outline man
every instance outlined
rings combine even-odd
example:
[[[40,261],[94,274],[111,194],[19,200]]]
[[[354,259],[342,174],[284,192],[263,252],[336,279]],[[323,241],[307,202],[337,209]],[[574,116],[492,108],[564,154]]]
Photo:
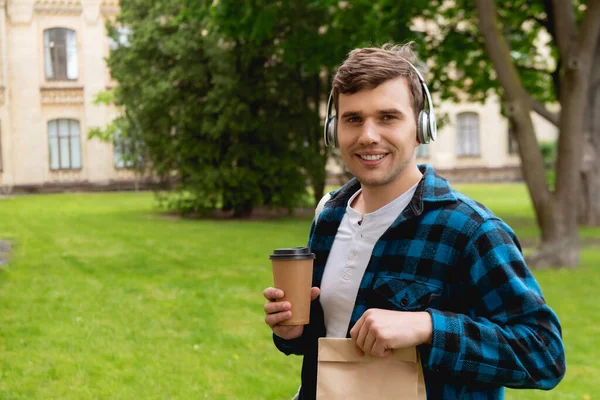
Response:
[[[277,288],[264,289],[266,322],[272,329],[275,345],[286,354],[304,355],[299,399],[314,399],[316,388],[317,344],[319,337],[351,337],[360,352],[380,357],[388,356],[393,349],[417,346],[422,360],[428,399],[503,399],[503,387],[551,389],[560,381],[566,369],[559,320],[545,302],[539,287],[524,261],[519,243],[512,230],[484,206],[457,192],[429,166],[416,165],[415,149],[435,136],[435,123],[429,92],[413,64],[414,56],[409,46],[353,50],[335,74],[332,94],[336,115],[327,117],[333,119],[332,140],[338,143],[344,163],[355,178],[333,193],[313,223],[308,244],[315,254],[310,325],[302,326],[282,326],[281,322],[291,317],[289,302],[274,302],[284,294]]]

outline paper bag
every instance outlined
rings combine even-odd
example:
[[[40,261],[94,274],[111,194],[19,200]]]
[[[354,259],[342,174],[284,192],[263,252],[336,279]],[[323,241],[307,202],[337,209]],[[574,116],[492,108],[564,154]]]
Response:
[[[426,400],[426,394],[421,362],[418,352],[415,347],[394,350],[391,357],[385,358],[358,355],[352,339],[336,338],[319,338],[317,385],[317,400],[360,400],[369,399],[386,400],[390,399],[415,400]]]

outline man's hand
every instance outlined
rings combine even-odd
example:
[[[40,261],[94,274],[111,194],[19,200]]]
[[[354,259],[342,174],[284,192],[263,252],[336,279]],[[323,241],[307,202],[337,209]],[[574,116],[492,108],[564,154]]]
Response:
[[[264,290],[263,295],[269,302],[265,304],[264,308],[266,315],[265,320],[266,324],[270,326],[273,332],[278,336],[284,339],[294,339],[299,337],[303,334],[304,326],[302,325],[279,325],[284,321],[290,319],[292,315],[290,302],[276,302],[276,300],[284,297],[284,292],[279,289],[270,287]],[[311,301],[320,295],[320,289],[314,286],[311,290]]]
[[[406,312],[377,309],[370,309],[365,312],[352,329],[350,334],[358,348],[358,352],[378,357],[386,357],[392,355],[392,349],[412,347],[426,343],[431,343],[432,335],[432,325],[431,316],[426,312]]]

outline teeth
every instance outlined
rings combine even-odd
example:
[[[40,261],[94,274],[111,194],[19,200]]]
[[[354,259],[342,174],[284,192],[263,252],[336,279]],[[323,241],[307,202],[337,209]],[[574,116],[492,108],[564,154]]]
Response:
[[[386,154],[382,154],[378,155],[359,155],[362,159],[370,161],[374,161],[382,159],[385,155]]]

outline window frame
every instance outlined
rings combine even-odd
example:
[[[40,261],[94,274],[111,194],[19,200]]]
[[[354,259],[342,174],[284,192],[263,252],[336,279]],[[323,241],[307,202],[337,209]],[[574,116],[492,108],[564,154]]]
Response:
[[[81,125],[80,121],[72,118],[55,118],[47,121],[47,130],[49,158],[49,168],[51,172],[68,171],[81,171],[83,168],[82,145],[81,140]],[[59,131],[60,121],[67,121],[68,135],[67,134],[69,157],[69,168],[62,167],[61,146],[61,137]],[[55,122],[56,126],[57,151],[58,163],[58,168],[52,168],[52,154],[51,141],[53,137],[50,136],[50,124]],[[73,144],[72,137],[78,136],[79,148],[80,163],[79,167],[73,167]],[[78,134],[76,135],[71,134],[71,123],[75,121],[78,125]]]
[[[76,82],[80,79],[79,50],[77,30],[65,27],[51,27],[43,30],[44,64],[44,77],[47,82]],[[74,51],[75,57],[75,77],[69,78],[69,51]],[[64,44],[56,44],[59,31],[64,31]],[[74,50],[71,50],[68,37],[70,31],[74,37]],[[53,75],[50,77],[48,73],[48,61]],[[63,49],[52,51],[53,48],[57,48],[58,45]],[[60,59],[64,59],[64,65],[61,66]],[[61,55],[59,51],[65,53]],[[48,34],[48,40],[45,38]]]
[[[137,170],[144,167],[146,163],[144,156],[138,153],[141,146],[140,142],[129,137],[123,137],[120,130],[117,130],[114,135],[112,140],[113,152],[113,167],[117,170]],[[115,158],[118,154],[120,158],[119,162],[123,164],[118,166]],[[130,156],[134,154],[134,158]],[[118,148],[119,152],[116,152]]]
[[[472,111],[465,111],[457,114],[456,119],[456,144],[455,149],[457,158],[477,158],[481,157],[480,123],[480,117],[479,113]],[[467,118],[470,117],[476,117],[476,128],[475,133],[477,140],[477,145],[475,150],[472,150],[468,145],[466,151],[464,151],[462,146],[466,139],[470,141],[472,133],[465,130],[461,123],[463,118]]]
[[[117,170],[128,170],[133,169],[137,166],[135,160],[131,159],[125,160],[125,153],[127,149],[133,147],[132,143],[125,138],[121,134],[119,129],[114,134],[112,143],[113,147],[113,167]],[[121,165],[117,165],[116,155],[119,155]]]

